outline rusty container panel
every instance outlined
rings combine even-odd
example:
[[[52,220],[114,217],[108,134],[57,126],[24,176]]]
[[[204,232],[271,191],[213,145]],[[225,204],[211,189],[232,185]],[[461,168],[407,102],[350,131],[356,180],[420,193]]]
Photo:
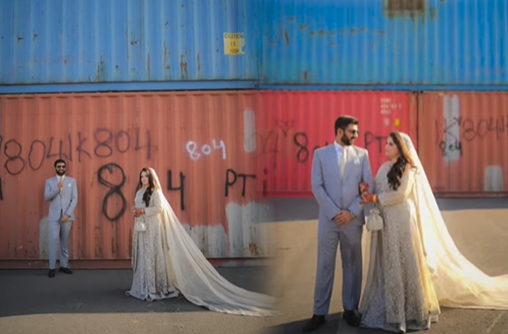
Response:
[[[254,80],[258,78],[256,23],[257,2],[249,0],[229,0],[213,1],[191,0],[76,0],[71,2],[64,0],[26,0],[22,1],[0,1],[0,85],[14,85],[104,83],[137,83],[136,90],[147,90],[139,87],[140,83],[173,81],[180,82],[239,80]],[[97,91],[103,86],[97,85]]]
[[[266,178],[266,192],[268,196],[311,196],[311,171],[313,151],[317,148],[331,144],[335,140],[334,125],[336,118],[344,113],[359,118],[361,135],[354,144],[368,149],[373,173],[375,173],[385,159],[384,152],[385,141],[390,131],[397,130],[412,134],[416,133],[416,100],[414,95],[406,93],[380,92],[324,92],[299,91],[295,92],[271,92],[262,94],[262,109],[265,124],[263,133],[257,133],[257,152],[262,155],[263,171]]]
[[[508,113],[506,109],[508,102],[508,93],[467,93],[425,93],[419,98],[418,117],[418,148],[421,159],[434,192],[443,196],[500,196],[508,194]]]
[[[270,256],[271,249],[265,241],[264,224],[259,223],[270,219],[260,198],[263,184],[255,153],[245,149],[243,138],[246,128],[250,134],[260,122],[254,113],[259,107],[259,94],[252,92],[208,92],[204,93],[164,93],[53,95],[0,96],[1,151],[0,246],[0,260],[40,260],[48,257],[48,206],[43,197],[45,180],[55,176],[53,163],[60,156],[68,162],[68,175],[77,180],[79,198],[70,243],[70,258],[76,260],[114,260],[130,258],[133,220],[130,214],[141,167],[152,166],[157,171],[167,197],[177,215],[204,254],[210,258],[258,258]]]

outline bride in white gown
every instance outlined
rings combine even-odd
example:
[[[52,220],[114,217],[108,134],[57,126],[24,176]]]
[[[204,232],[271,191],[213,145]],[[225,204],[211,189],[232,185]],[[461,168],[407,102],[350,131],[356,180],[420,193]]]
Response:
[[[232,284],[221,276],[205,257],[180,223],[163,193],[160,182],[155,171],[151,168],[144,168],[140,174],[140,184],[141,188],[136,194],[134,212],[135,219],[132,262],[134,273],[131,290],[127,294],[143,300],[165,299],[177,296],[180,291],[189,302],[205,307],[213,311],[239,315],[254,316],[270,316],[274,310],[276,299],[270,296],[245,290]]]
[[[448,231],[415,148],[409,136],[403,133],[390,135],[391,141],[400,137],[408,150],[404,153],[409,154],[408,165],[412,164],[415,168],[408,168],[402,176],[399,190],[389,189],[387,174],[393,164],[389,162],[383,165],[376,176],[374,193],[379,197],[367,193],[363,196],[366,202],[375,202],[377,207],[381,210],[384,221],[383,230],[371,232],[370,251],[364,252],[369,262],[367,281],[361,306],[363,326],[381,328],[387,330],[404,332],[409,329],[426,329],[440,312],[439,306],[455,308],[490,309],[508,309],[508,275],[489,277],[463,256],[457,248]]]

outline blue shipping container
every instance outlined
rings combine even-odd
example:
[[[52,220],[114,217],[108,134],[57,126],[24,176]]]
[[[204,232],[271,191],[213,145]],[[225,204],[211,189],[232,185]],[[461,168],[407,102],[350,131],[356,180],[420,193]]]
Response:
[[[262,28],[261,82],[266,85],[308,85],[302,89],[312,89],[311,85],[346,85],[355,90],[366,86],[407,89],[418,86],[441,89],[445,86],[451,89],[455,86],[459,89],[498,89],[508,84],[508,69],[506,65],[508,58],[508,2],[504,0],[364,0],[288,0],[270,1],[266,0],[264,4],[262,21],[267,22]]]
[[[256,10],[259,6],[257,1],[247,0],[64,0],[8,0],[0,2],[0,86],[0,90],[5,90],[7,85],[70,84],[95,83],[136,83],[216,81],[253,80],[258,78],[258,45],[260,41],[256,21]],[[243,54],[237,50],[231,50],[237,55],[226,55],[225,41],[242,43],[242,37],[236,34],[243,34]]]

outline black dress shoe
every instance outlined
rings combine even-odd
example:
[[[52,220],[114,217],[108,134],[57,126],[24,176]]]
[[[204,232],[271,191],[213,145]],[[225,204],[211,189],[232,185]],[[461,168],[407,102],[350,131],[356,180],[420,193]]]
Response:
[[[302,330],[304,332],[310,332],[316,330],[320,327],[323,326],[326,322],[326,320],[325,316],[323,316],[313,315],[313,316],[304,326]]]
[[[361,316],[354,311],[344,311],[344,317],[346,321],[350,326],[357,327],[360,325],[361,320]]]
[[[60,267],[59,271],[67,274],[73,274],[73,271],[68,268],[64,267]]]
[[[48,273],[48,277],[53,278],[55,277],[55,271],[54,269],[50,269]]]

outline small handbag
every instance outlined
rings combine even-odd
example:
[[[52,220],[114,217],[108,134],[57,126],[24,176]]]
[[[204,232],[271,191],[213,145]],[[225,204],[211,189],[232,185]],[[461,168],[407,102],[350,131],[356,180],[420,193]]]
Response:
[[[383,229],[384,224],[383,219],[379,210],[376,206],[371,210],[370,214],[365,217],[367,230],[372,231],[378,231]]]
[[[138,220],[135,221],[134,226],[134,231],[139,232],[145,232],[146,230],[146,224],[142,221],[138,219]]]

